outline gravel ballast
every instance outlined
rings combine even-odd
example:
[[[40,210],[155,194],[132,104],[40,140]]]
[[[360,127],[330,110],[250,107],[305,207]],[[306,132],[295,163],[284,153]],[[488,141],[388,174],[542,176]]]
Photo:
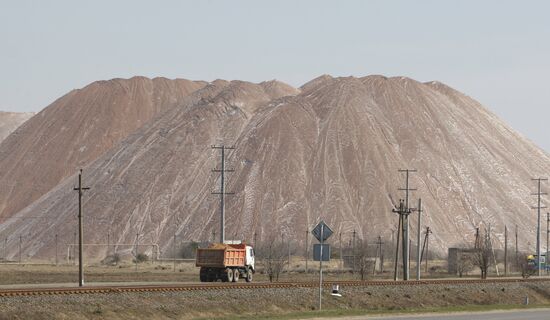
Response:
[[[137,318],[158,319],[191,319],[201,317],[214,317],[238,315],[263,315],[316,310],[318,288],[296,288],[255,289],[216,289],[191,291],[88,294],[50,295],[10,297],[0,297],[0,319],[133,319]],[[409,285],[405,286],[383,285],[356,287],[341,287],[342,297],[331,297],[329,290],[325,289],[323,305],[326,309],[400,310],[469,305],[521,305],[527,296],[531,305],[542,305],[550,303],[550,282],[531,282],[529,283],[491,283],[447,285],[443,284]]]

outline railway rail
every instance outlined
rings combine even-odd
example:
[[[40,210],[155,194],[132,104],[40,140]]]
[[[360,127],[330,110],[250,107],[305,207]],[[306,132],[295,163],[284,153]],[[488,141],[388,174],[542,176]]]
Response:
[[[260,282],[256,283],[200,283],[195,284],[163,285],[94,286],[82,287],[69,287],[27,288],[0,289],[0,297],[28,296],[49,295],[94,294],[145,292],[193,291],[196,290],[218,290],[241,289],[293,288],[300,288],[319,287],[318,282]],[[335,284],[345,287],[357,286],[404,286],[427,285],[448,285],[481,284],[516,283],[545,282],[550,281],[550,278],[515,279],[507,278],[505,279],[455,279],[394,281],[383,280],[377,281],[324,281],[324,287],[330,287]]]

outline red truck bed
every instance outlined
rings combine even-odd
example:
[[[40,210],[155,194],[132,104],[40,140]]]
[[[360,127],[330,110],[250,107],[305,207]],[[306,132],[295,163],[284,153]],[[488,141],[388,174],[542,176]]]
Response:
[[[226,244],[214,244],[207,248],[198,248],[196,258],[196,267],[212,267],[217,268],[234,267],[245,266],[246,254],[246,248],[245,244],[232,245]]]

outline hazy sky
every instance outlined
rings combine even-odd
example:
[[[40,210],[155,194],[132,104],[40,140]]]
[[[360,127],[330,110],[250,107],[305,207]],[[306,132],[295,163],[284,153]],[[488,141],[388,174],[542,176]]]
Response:
[[[0,0],[0,111],[38,111],[72,89],[82,87],[95,80],[138,75],[211,80],[218,78],[247,80],[257,82],[274,78],[298,86],[317,76],[325,73],[337,76],[380,74],[390,76],[403,75],[422,81],[439,80],[477,99],[517,130],[550,152],[550,130],[547,124],[550,116],[550,1],[297,1],[97,1],[12,1]]]

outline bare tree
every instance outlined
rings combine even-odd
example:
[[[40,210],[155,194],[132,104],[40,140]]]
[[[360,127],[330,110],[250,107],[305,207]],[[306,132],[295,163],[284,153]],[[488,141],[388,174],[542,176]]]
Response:
[[[374,265],[374,261],[369,258],[368,251],[367,242],[365,241],[359,240],[358,248],[357,246],[356,251],[356,262],[354,267],[356,272],[358,272],[362,280],[366,279],[368,274],[373,270]]]
[[[268,276],[270,282],[278,281],[280,275],[288,261],[288,247],[281,242],[277,243],[274,241],[268,241],[265,245],[257,247],[255,250],[256,252],[256,257],[260,260],[263,267],[264,271]]]
[[[462,250],[459,254],[459,258],[457,262],[457,271],[460,278],[465,274],[473,270],[475,266],[474,265],[473,260],[472,253],[468,252],[463,252]]]
[[[199,243],[195,241],[191,241],[183,244],[180,249],[180,256],[185,259],[192,259],[196,257],[196,253],[198,246],[199,248]]]
[[[111,265],[115,266],[120,262],[121,258],[119,254],[118,253],[114,253],[110,255],[109,255],[102,260],[101,263],[107,265]]]
[[[479,267],[481,274],[481,279],[486,279],[487,277],[489,267],[493,264],[494,260],[491,241],[490,233],[486,231],[480,236],[482,240],[478,242],[478,247],[476,251],[472,253],[472,259],[473,265]]]

